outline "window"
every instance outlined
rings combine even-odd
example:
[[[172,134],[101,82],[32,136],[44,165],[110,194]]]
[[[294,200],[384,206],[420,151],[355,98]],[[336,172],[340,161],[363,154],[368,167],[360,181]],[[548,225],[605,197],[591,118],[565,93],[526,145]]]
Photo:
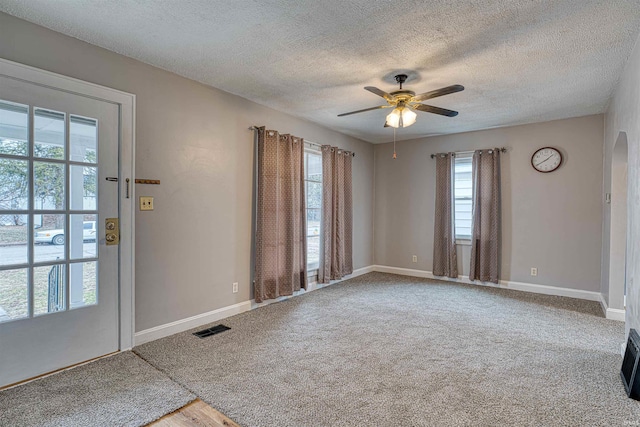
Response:
[[[472,225],[473,192],[472,179],[472,154],[459,154],[455,156],[454,171],[454,187],[455,207],[454,211],[455,225],[455,235],[457,243],[461,241],[471,241]]]
[[[317,270],[319,266],[320,254],[321,207],[322,205],[322,156],[320,152],[311,150],[305,150],[304,158],[305,162],[304,173],[307,216],[307,271]]]

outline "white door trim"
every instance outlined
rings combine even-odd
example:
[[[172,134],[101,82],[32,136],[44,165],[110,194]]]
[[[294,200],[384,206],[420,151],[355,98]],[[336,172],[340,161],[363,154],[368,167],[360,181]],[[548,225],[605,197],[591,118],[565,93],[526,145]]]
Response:
[[[135,95],[80,80],[43,70],[0,58],[0,74],[9,78],[104,101],[119,105],[120,112],[120,167],[119,174],[120,196],[120,230],[119,311],[120,330],[119,337],[119,347],[120,351],[132,349],[134,343],[135,275],[135,216],[135,187],[134,183],[135,171],[135,110],[136,100]],[[129,188],[129,199],[126,198],[126,178],[130,179]]]

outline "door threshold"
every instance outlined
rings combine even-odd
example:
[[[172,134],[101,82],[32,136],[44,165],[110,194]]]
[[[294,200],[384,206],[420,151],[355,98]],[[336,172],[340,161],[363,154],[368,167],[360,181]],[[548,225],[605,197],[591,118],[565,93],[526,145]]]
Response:
[[[122,351],[118,351],[110,353],[91,359],[49,372],[14,383],[1,387],[0,386],[0,391],[3,391],[26,384],[39,379],[43,378],[65,371],[105,358],[112,356],[121,352]]]

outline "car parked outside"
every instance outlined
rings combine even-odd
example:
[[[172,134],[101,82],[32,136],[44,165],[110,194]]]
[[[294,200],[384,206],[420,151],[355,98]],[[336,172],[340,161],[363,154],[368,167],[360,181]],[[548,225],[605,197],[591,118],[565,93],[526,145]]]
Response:
[[[64,229],[54,229],[52,230],[36,231],[34,239],[36,243],[47,243],[55,245],[63,245],[65,242],[65,236]],[[97,233],[96,225],[96,221],[83,221],[83,241],[95,241]]]

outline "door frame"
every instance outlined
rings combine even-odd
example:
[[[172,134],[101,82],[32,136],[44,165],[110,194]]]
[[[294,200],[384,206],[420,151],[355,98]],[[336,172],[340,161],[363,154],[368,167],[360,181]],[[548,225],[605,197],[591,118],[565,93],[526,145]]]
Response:
[[[135,332],[135,233],[135,117],[136,95],[80,80],[0,58],[0,75],[16,80],[62,91],[115,104],[119,107],[119,119],[120,123],[119,136],[119,213],[120,231],[118,288],[119,350],[123,351],[133,349]],[[129,197],[127,198],[127,185]]]

